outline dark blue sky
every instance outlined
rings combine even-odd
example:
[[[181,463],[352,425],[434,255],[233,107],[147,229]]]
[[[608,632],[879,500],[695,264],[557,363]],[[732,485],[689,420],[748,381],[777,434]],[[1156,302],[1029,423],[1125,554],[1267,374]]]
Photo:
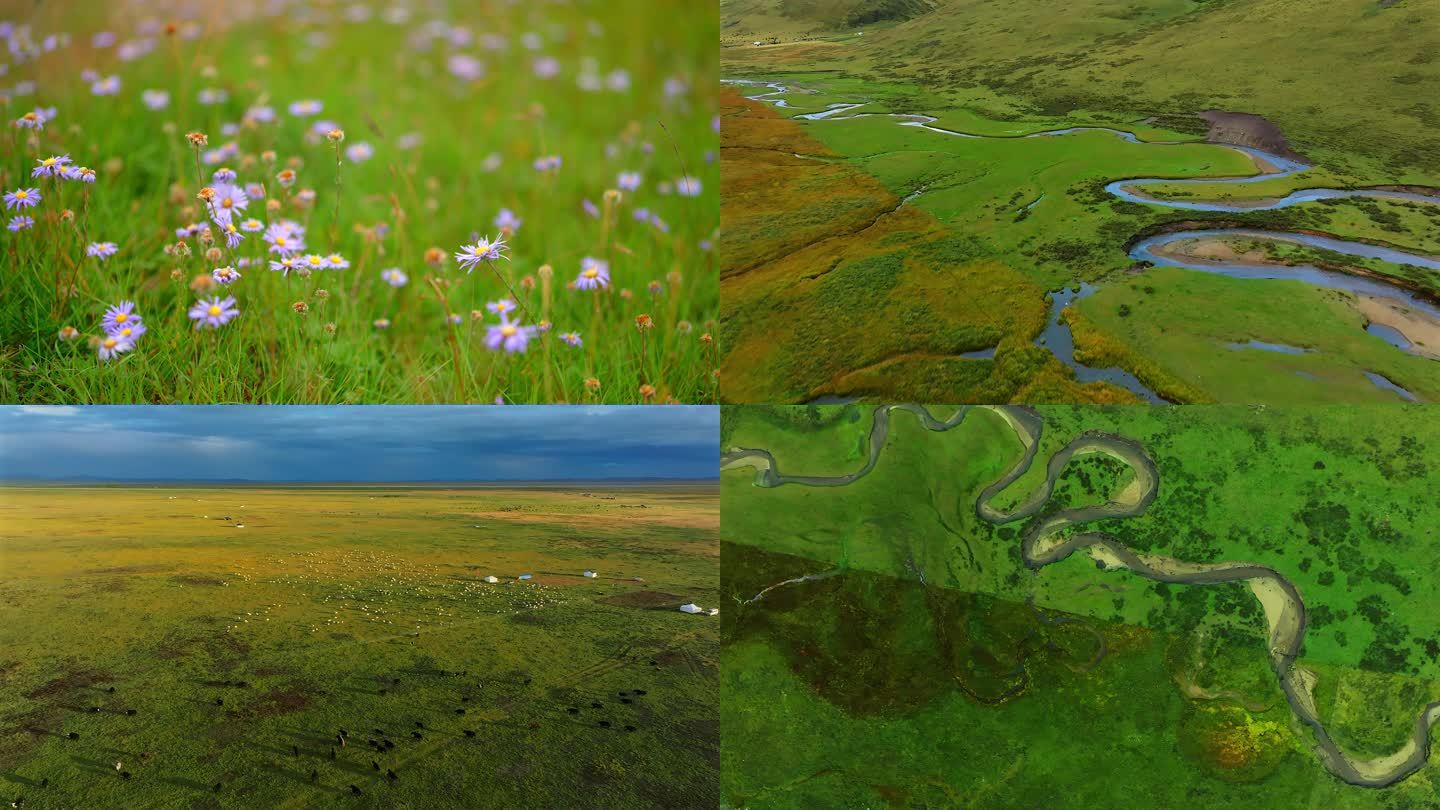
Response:
[[[251,479],[270,481],[335,481],[516,480],[628,478],[714,478],[718,476],[718,408],[702,406],[567,406],[0,406],[0,478]]]

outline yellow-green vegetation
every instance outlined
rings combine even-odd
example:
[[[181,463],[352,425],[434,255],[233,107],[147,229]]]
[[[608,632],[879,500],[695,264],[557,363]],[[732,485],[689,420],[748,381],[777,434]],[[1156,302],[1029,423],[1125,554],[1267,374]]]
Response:
[[[761,105],[727,91],[724,102],[722,193],[730,203],[722,210],[722,285],[724,294],[722,396],[729,401],[805,401],[822,395],[851,396],[900,390],[918,398],[952,397],[974,401],[1132,401],[1130,393],[1106,384],[1080,385],[1056,359],[1029,343],[1043,328],[1047,308],[1042,289],[1013,271],[978,254],[972,240],[955,235],[860,171],[821,160],[829,153],[801,132],[800,127]],[[993,359],[963,358],[962,353],[998,346]]]
[[[1091,806],[1099,804],[1255,806],[1424,807],[1438,796],[1434,764],[1386,789],[1353,788],[1332,776],[1315,757],[1310,730],[1296,722],[1269,666],[1267,631],[1260,604],[1243,583],[1187,586],[1154,582],[1126,572],[1102,572],[1084,552],[1034,571],[1020,561],[1021,523],[993,526],[975,517],[975,498],[1020,456],[1014,432],[997,415],[976,408],[954,431],[929,432],[909,414],[894,413],[887,443],[871,473],[844,487],[756,487],[752,470],[722,472],[722,583],[727,609],[722,646],[723,798],[731,803],[795,808],[815,804],[956,803],[958,795],[987,806]],[[1440,434],[1420,406],[1147,408],[1040,407],[1045,426],[1034,466],[993,502],[1003,510],[1044,481],[1044,461],[1081,432],[1100,431],[1136,439],[1156,461],[1160,491],[1143,515],[1076,527],[1107,532],[1135,551],[1195,562],[1244,561],[1270,567],[1297,585],[1307,607],[1308,625],[1298,665],[1314,673],[1317,711],[1341,749],[1360,758],[1389,755],[1411,736],[1420,707],[1440,697],[1440,621],[1415,596],[1433,588],[1435,561],[1428,535],[1438,516],[1427,494]],[[856,445],[871,424],[871,405],[725,408],[721,447],[769,448],[788,475],[839,475],[859,470],[869,451]],[[1082,455],[1070,462],[1040,518],[1058,509],[1116,498],[1131,482],[1130,470],[1106,455]],[[943,420],[953,408],[933,405],[929,410]]]
[[[713,607],[718,599],[718,506],[713,487],[596,485],[594,489],[232,488],[12,488],[0,491],[0,559],[8,596],[0,605],[0,775],[7,800],[22,794],[35,807],[316,806],[362,791],[364,807],[489,806],[713,807],[719,776],[717,619],[678,612],[685,601]]]
[[[1111,286],[1124,271],[1144,269],[1129,253],[1136,236],[1169,229],[1219,227],[1308,232],[1401,249],[1431,261],[1440,251],[1440,203],[1423,199],[1328,198],[1269,209],[1254,208],[1298,190],[1381,187],[1435,197],[1440,178],[1432,129],[1440,120],[1423,99],[1424,88],[1440,86],[1431,46],[1417,30],[1421,17],[1403,3],[1344,0],[1315,15],[1305,4],[1259,0],[1083,0],[1060,14],[1040,5],[1014,6],[971,0],[888,3],[878,17],[853,18],[849,1],[729,0],[722,4],[722,75],[780,83],[783,115],[809,114],[843,102],[862,104],[830,119],[801,122],[831,170],[852,166],[965,243],[968,257],[999,273],[1017,273],[1047,290],[1085,280]],[[1255,369],[1271,361],[1230,351],[1198,354],[1194,343],[1143,341],[1088,311],[1076,361],[1096,368],[1113,362],[1173,402],[1290,401],[1280,388],[1250,385]],[[1371,314],[1359,305],[1308,308],[1292,287],[1268,281],[1251,285],[1263,299],[1310,310],[1300,345],[1342,346],[1306,358],[1317,379],[1358,381],[1330,387],[1327,401],[1377,401],[1393,395],[1355,370],[1424,379],[1434,352],[1407,353],[1361,331]],[[1274,264],[1316,263],[1329,270],[1388,280],[1433,302],[1440,299],[1440,272],[1267,241],[1260,252]],[[1275,155],[1303,158],[1308,168],[1259,182],[1149,183],[1142,192],[1162,202],[1239,206],[1236,210],[1195,210],[1123,199],[1105,186],[1129,178],[1231,178],[1278,171]],[[1150,300],[1183,317],[1179,327],[1215,332],[1237,325],[1227,307],[1158,282]],[[851,392],[884,397],[926,398],[913,379],[914,358],[895,358],[881,368],[854,368]],[[1008,396],[1002,388],[971,397],[976,375],[958,357],[928,361],[943,401],[997,401]],[[1416,346],[1432,339],[1440,323],[1430,315],[1395,326]],[[1340,87],[1369,100],[1361,121],[1328,102]],[[1246,111],[1264,119],[1230,117],[1212,127],[1198,115],[1207,111]],[[800,253],[796,276],[824,269],[815,257]],[[1204,140],[1262,148],[1273,155],[1252,155]],[[897,113],[932,117],[927,127],[903,124]],[[1074,127],[1101,127],[1122,132],[1091,131],[1024,137]],[[1205,365],[1203,380],[1180,374],[1179,369]],[[1409,390],[1424,401],[1435,397],[1422,382]],[[801,212],[770,224],[786,231]]]

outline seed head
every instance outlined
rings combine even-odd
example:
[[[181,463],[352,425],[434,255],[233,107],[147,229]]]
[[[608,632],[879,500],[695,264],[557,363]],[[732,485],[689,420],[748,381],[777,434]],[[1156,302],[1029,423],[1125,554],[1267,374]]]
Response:
[[[651,384],[642,384],[639,388],[639,392],[643,399],[648,401],[655,396],[656,390]]]
[[[647,314],[641,314],[635,317],[635,324],[638,330],[643,331],[650,330],[653,326],[653,319]]]
[[[208,290],[215,285],[215,280],[208,274],[201,274],[193,277],[190,282],[189,286],[192,291],[201,292]]]
[[[202,132],[194,131],[186,135],[187,140],[197,149],[208,145],[208,138],[206,134]]]
[[[597,378],[592,377],[585,379],[584,384],[587,390],[591,392],[596,392],[600,389],[601,383]]]
[[[266,150],[261,153],[260,157],[262,161],[268,164],[274,164],[277,159],[277,153],[273,150]]]
[[[603,194],[603,201],[611,206],[619,202],[622,198],[622,193],[616,189],[607,189]]]
[[[328,299],[329,294],[327,290],[323,289],[316,289],[314,292],[314,296],[318,299],[322,301]]]
[[[302,315],[306,314],[309,310],[309,305],[304,301],[296,301],[292,306],[293,311]]]
[[[337,328],[335,323],[331,322],[327,322],[323,327],[324,330],[327,335],[334,335]]]
[[[73,209],[63,209],[60,216],[61,222],[70,222],[74,220],[75,216]]]
[[[211,263],[217,263],[223,256],[223,252],[217,247],[212,247],[207,249],[205,255],[206,260]]]
[[[266,209],[268,214],[275,214],[279,212],[282,206],[280,200],[275,198],[266,199]]]
[[[170,273],[170,278],[174,281],[181,281],[184,276],[184,271],[179,268],[173,268]]]
[[[59,339],[66,341],[71,341],[75,339],[79,336],[78,330],[73,327],[68,325],[61,328],[58,333]]]
[[[330,129],[326,134],[326,138],[331,142],[337,144],[341,142],[345,139],[345,134],[343,130],[338,128]]]
[[[553,276],[553,269],[550,265],[546,264],[537,269],[537,275],[543,280],[550,280]]]
[[[197,194],[197,198],[202,201],[208,203],[212,201],[217,195],[216,190],[212,187],[207,186],[202,188]]]
[[[709,344],[713,342],[713,339],[711,334],[707,332],[701,335],[699,339],[702,344]]]
[[[676,331],[683,335],[688,335],[692,330],[692,324],[687,320],[682,320],[676,323]]]
[[[532,290],[535,286],[535,277],[527,275],[521,279],[520,284],[523,290]]]
[[[390,325],[390,320],[383,318],[374,320],[373,325],[375,329],[380,330],[387,329]]]

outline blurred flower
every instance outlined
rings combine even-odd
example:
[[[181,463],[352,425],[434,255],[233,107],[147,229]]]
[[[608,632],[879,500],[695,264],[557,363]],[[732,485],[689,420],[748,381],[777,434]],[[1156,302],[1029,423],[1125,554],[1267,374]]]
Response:
[[[11,218],[7,225],[7,229],[13,232],[23,231],[33,227],[34,219],[28,216],[18,215]]]
[[[408,278],[399,268],[392,268],[381,271],[381,278],[392,287],[396,288],[403,287],[408,282]]]
[[[582,345],[582,340],[580,334],[572,331],[572,332],[561,333],[559,336],[562,341],[571,346],[578,347]]]
[[[516,322],[511,322],[506,313],[501,313],[501,324],[488,327],[485,344],[488,349],[495,350],[502,348],[509,353],[525,352],[528,343],[535,335],[537,331],[534,326],[523,326]]]
[[[32,172],[32,177],[60,177],[65,169],[72,161],[68,155],[62,156],[53,156],[43,159],[37,159],[37,165]]]
[[[212,273],[212,277],[219,285],[228,285],[233,283],[241,277],[240,273],[232,267],[222,267],[215,269]]]
[[[587,256],[582,259],[580,272],[575,282],[575,288],[584,290],[608,287],[610,282],[608,262],[592,257]]]
[[[118,244],[111,242],[100,242],[96,243],[91,243],[86,249],[87,255],[101,259],[102,261],[115,254],[118,250]]]
[[[132,341],[108,335],[95,343],[100,360],[108,360],[113,358],[118,354],[130,351],[135,347]]]

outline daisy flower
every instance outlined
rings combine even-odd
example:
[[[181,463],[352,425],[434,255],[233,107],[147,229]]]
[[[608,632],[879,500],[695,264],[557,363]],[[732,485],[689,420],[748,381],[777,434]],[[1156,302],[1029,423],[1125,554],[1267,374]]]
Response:
[[[516,322],[511,322],[506,314],[501,313],[501,324],[489,326],[485,340],[486,347],[491,350],[497,350],[502,348],[509,353],[520,353],[525,351],[529,340],[533,339],[537,331],[534,326],[523,326]]]
[[[211,205],[218,210],[222,210],[228,214],[234,211],[243,211],[248,207],[249,199],[245,191],[239,187],[229,182],[224,182],[214,186],[215,195]]]
[[[238,176],[234,170],[227,168],[219,168],[212,175],[213,183],[217,185],[234,183]]]
[[[306,246],[302,237],[280,224],[272,224],[262,238],[270,245],[270,252],[285,254],[297,253],[304,250]]]
[[[557,155],[550,155],[537,158],[533,163],[534,169],[539,172],[556,171],[562,166],[562,158]]]
[[[244,237],[237,227],[232,222],[227,219],[222,228],[225,238],[227,248],[233,249],[238,246]]]
[[[502,231],[509,229],[512,233],[518,231],[524,221],[519,218],[508,208],[502,208],[493,221],[494,226]]]
[[[34,221],[32,217],[26,216],[15,216],[7,223],[7,229],[13,232],[17,232],[23,230],[33,227]]]
[[[63,171],[62,175],[65,179],[93,184],[96,180],[96,171],[88,167],[78,166],[69,166]]]
[[[13,209],[33,207],[43,198],[37,188],[20,188],[15,191],[5,193],[3,198],[6,208]]]
[[[299,261],[300,266],[312,270],[319,270],[326,268],[326,258],[316,254],[308,254]]]
[[[138,338],[147,332],[147,328],[142,322],[137,319],[124,324],[105,328],[107,336],[114,337],[133,344],[138,340]]]
[[[195,328],[199,329],[207,327],[217,329],[239,314],[235,299],[231,296],[221,299],[217,296],[207,300],[203,299],[195,303],[188,312],[189,318],[196,321]]]
[[[515,310],[517,306],[516,302],[510,299],[501,299],[501,300],[487,303],[485,308],[492,313],[499,315],[503,320],[509,312]]]
[[[215,269],[212,273],[212,277],[219,285],[228,285],[233,283],[241,277],[240,273],[232,267],[221,267]]]
[[[332,269],[346,269],[350,267],[350,263],[338,253],[332,253],[325,257],[325,267]]]
[[[617,178],[617,187],[624,191],[633,191],[639,188],[642,180],[641,174],[637,172],[621,172]]]
[[[102,261],[115,254],[118,250],[118,244],[111,242],[99,242],[92,243],[85,249],[88,256],[96,257]]]
[[[507,258],[503,252],[507,247],[502,238],[498,237],[493,241],[481,236],[473,245],[463,245],[461,251],[455,254],[458,263],[469,272],[477,265],[483,261],[494,261],[501,258]]]
[[[60,177],[66,166],[73,162],[69,156],[54,156],[44,159],[37,159],[37,167],[32,170],[32,177],[36,178],[49,176],[54,177]]]
[[[284,256],[278,260],[271,260],[269,263],[269,269],[273,271],[278,271],[282,272],[282,277],[287,277],[290,271],[296,269],[298,260],[293,256]]]
[[[92,84],[91,89],[92,94],[97,96],[116,95],[119,93],[121,85],[120,77],[112,74],[111,76],[99,79]]]
[[[386,283],[395,288],[403,287],[408,281],[408,277],[399,268],[392,268],[381,271],[381,277]]]
[[[373,157],[374,151],[372,146],[366,142],[359,142],[347,147],[345,154],[348,160],[354,163],[362,163]]]
[[[560,339],[567,344],[574,347],[580,347],[582,343],[581,335],[577,332],[560,333]]]
[[[46,119],[38,110],[26,113],[14,121],[16,127],[22,128],[43,130]]]
[[[250,218],[243,221],[239,226],[242,231],[250,233],[254,233],[262,231],[265,227],[264,223],[254,218]]]
[[[134,342],[112,335],[108,335],[96,343],[98,355],[101,360],[108,360],[113,358],[118,354],[130,351],[134,348]]]
[[[608,287],[610,282],[610,277],[608,263],[604,260],[591,257],[584,257],[581,263],[581,270],[575,281],[575,288],[584,290]]]
[[[198,95],[199,103],[203,105],[215,105],[223,103],[228,100],[228,92],[223,89],[217,88],[207,88],[201,90]]]
[[[135,303],[127,300],[122,300],[119,304],[108,307],[101,323],[107,334],[115,329],[142,320],[141,316],[134,313]]]
[[[170,102],[170,97],[169,93],[163,90],[152,90],[145,90],[142,94],[142,101],[147,108],[152,111],[157,111],[167,108]]]

